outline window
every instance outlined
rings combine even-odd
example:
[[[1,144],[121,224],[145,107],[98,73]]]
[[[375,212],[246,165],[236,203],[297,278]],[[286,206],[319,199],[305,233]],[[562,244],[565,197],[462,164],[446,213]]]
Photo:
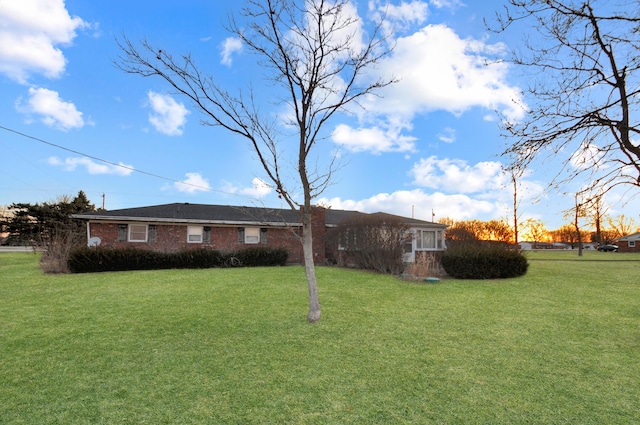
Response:
[[[442,249],[442,232],[437,230],[418,230],[416,233],[416,249],[421,250],[431,250]]]
[[[202,243],[203,239],[203,227],[199,226],[187,226],[187,242],[190,243]]]
[[[205,226],[203,229],[203,242],[206,243],[211,243],[211,227]]]
[[[126,224],[118,224],[117,239],[118,242],[123,242],[127,241],[128,237],[128,225]]]
[[[628,241],[628,247],[630,248],[634,248],[636,246],[636,242],[635,240],[632,240]]]
[[[129,236],[128,240],[131,242],[147,242],[147,232],[148,228],[147,225],[131,224],[129,227]]]
[[[267,244],[267,228],[248,227],[246,228],[238,228],[238,242],[246,244]]]
[[[251,228],[245,228],[245,238],[244,243],[249,244],[256,244],[260,242],[260,229],[258,228],[253,228],[249,227]]]

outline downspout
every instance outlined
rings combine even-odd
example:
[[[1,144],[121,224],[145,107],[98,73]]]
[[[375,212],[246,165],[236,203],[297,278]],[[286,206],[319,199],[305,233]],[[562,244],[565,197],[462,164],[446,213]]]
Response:
[[[91,239],[90,232],[90,223],[88,219],[87,224],[87,246],[91,246],[89,244],[90,237]]]

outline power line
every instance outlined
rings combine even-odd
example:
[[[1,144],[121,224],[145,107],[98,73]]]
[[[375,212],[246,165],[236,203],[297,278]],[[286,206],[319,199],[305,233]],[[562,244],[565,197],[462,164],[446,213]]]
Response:
[[[202,186],[195,184],[181,181],[149,172],[137,169],[132,167],[117,163],[71,149],[21,132],[16,130],[5,127],[0,124],[0,129],[4,130],[35,141],[69,152],[79,155],[117,167],[119,167],[130,171],[139,173],[156,178],[176,183],[201,189],[203,190],[212,191],[229,195],[241,196],[236,194],[213,189],[209,187]]]

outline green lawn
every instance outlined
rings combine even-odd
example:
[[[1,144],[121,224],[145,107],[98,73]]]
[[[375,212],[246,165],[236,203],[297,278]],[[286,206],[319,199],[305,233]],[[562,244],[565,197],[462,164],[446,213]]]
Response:
[[[529,253],[530,269],[525,277],[501,281],[444,280],[437,284],[415,283],[353,270],[318,268],[318,277],[323,316],[318,324],[306,323],[306,281],[301,267],[249,269],[178,270],[43,276],[37,265],[38,257],[31,253],[0,254],[0,424],[573,424],[640,424],[640,255],[589,252],[579,259],[576,253]]]

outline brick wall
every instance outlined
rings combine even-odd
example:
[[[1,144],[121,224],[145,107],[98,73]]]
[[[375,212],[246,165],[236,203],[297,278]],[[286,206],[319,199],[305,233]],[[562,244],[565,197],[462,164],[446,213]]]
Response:
[[[238,242],[238,227],[234,226],[222,227],[211,226],[211,241],[207,243],[187,243],[187,224],[157,224],[156,242],[118,242],[118,224],[125,224],[121,223],[90,222],[90,237],[101,237],[101,247],[133,247],[143,249],[148,249],[166,252],[173,252],[187,249],[202,248],[207,248],[224,251],[234,250],[254,246],[285,248],[289,252],[288,263],[299,264],[303,263],[302,245],[289,228],[280,228],[270,227],[267,231],[267,244],[246,244]],[[324,261],[324,224],[320,226],[314,226],[313,231],[319,233],[314,235],[314,250],[317,254],[316,262],[321,265]],[[316,217],[324,222],[324,211]]]
[[[157,226],[156,238],[155,242],[138,242],[118,241],[118,224],[128,224],[124,222],[90,222],[90,237],[101,237],[101,246],[110,247],[134,247],[169,252],[198,248],[208,248],[226,251],[235,250],[252,246],[263,246],[285,248],[289,254],[288,263],[303,264],[302,246],[298,237],[291,231],[300,232],[302,229],[296,229],[269,227],[267,231],[267,244],[245,244],[238,241],[238,226],[211,227],[211,241],[206,243],[187,243],[187,224],[150,223]],[[325,243],[326,233],[325,220],[326,210],[321,207],[312,207],[312,224],[314,257],[316,264],[325,264]]]
[[[326,256],[326,210],[322,207],[312,207],[312,233],[313,241],[314,263],[319,264],[324,264]]]
[[[629,247],[629,245],[628,241],[620,241],[617,243],[618,247],[618,252],[640,252],[640,241],[636,241],[635,243],[635,247]]]

